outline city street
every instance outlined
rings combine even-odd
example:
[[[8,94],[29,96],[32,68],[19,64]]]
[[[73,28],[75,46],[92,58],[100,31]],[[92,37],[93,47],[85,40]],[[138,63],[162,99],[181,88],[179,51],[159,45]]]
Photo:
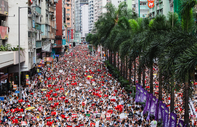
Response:
[[[37,127],[50,126],[54,125],[56,127],[73,126],[105,126],[112,125],[117,126],[141,123],[143,119],[140,112],[140,105],[134,105],[132,98],[128,96],[123,88],[121,88],[119,83],[113,79],[113,77],[109,74],[104,66],[94,57],[90,56],[87,46],[77,46],[63,57],[59,58],[59,61],[53,65],[42,67],[41,72],[35,75],[30,86],[25,88],[22,92],[22,99],[18,99],[19,94],[13,93],[9,95],[9,98],[1,103],[3,108],[3,112],[1,115],[2,119],[0,126],[22,126],[20,125],[29,126],[33,126]]]

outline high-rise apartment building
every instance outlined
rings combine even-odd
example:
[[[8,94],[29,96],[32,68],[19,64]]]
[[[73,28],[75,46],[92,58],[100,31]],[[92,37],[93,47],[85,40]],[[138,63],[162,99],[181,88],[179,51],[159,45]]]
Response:
[[[51,43],[52,45],[55,41],[56,29],[56,19],[55,14],[54,14],[56,10],[56,6],[57,0],[53,0],[47,1],[43,0],[41,3],[41,12],[42,16],[41,23],[42,39],[42,56],[50,56],[52,51],[52,48]],[[41,0],[36,0],[39,1]]]
[[[81,25],[82,23],[81,27],[82,25],[81,30],[82,34],[81,35],[83,43],[85,40],[86,35],[89,33],[88,28],[88,4],[85,4],[81,6],[81,8],[82,18],[81,16],[82,20]]]
[[[100,18],[98,17],[102,15],[102,13],[106,13],[107,12],[105,8],[104,8],[107,3],[112,1],[110,0],[89,0],[89,6],[88,4],[89,8],[89,14],[88,21],[89,33],[93,30],[94,26],[94,23]]]
[[[65,39],[66,39],[68,43],[73,42],[74,38],[74,0],[65,0],[65,26],[66,24],[65,33]]]
[[[118,7],[121,2],[125,2],[129,0],[110,0],[113,5],[117,8],[118,8]]]
[[[12,0],[8,0],[10,10],[9,8],[10,15],[14,15],[17,17],[9,17],[8,26],[13,30],[9,32],[11,37],[8,41],[8,43],[15,47],[19,44],[17,40],[18,36],[18,22],[16,22],[18,17],[18,7],[24,7],[20,9],[20,40],[21,46],[24,50],[25,62],[21,64],[21,71],[28,71],[33,68],[36,64],[40,62],[41,58],[45,56],[49,56],[51,53],[51,44],[55,39],[55,34],[56,32],[54,20],[55,20],[54,15],[54,11],[56,8],[55,4],[57,0],[44,1],[40,0],[29,1],[29,5],[23,0],[14,1]],[[10,70],[15,70],[14,68]]]
[[[81,32],[82,26],[82,17],[81,6],[85,4],[88,4],[88,0],[75,0],[75,18],[74,16],[75,20],[74,18],[75,22],[74,20],[75,27],[74,31],[75,29],[74,38],[74,42],[79,43],[81,43],[81,38],[82,30]]]
[[[138,15],[138,16],[143,18],[147,17],[149,12],[148,1],[146,0],[137,0],[133,1],[132,5],[133,3],[132,7],[133,5],[133,9]]]
[[[62,38],[63,32],[63,9],[62,11],[63,7],[63,0],[59,0],[57,4],[56,5],[56,23],[57,27],[56,34],[55,38],[56,38],[55,46],[53,46],[53,53],[58,54],[60,54],[62,51],[62,47],[63,49],[62,44],[62,40],[63,36]]]
[[[152,16],[152,18],[159,14],[162,14],[166,16],[168,15],[168,12],[177,12],[178,14],[178,9],[177,9],[179,4],[177,3],[180,1],[176,0],[155,0],[154,3],[154,7],[149,9],[149,14],[151,18]]]
[[[95,6],[98,6],[95,4],[95,0],[89,0],[89,21],[88,22],[89,32],[91,32],[93,28],[94,24],[94,23],[95,19],[94,21],[95,17],[94,10]]]

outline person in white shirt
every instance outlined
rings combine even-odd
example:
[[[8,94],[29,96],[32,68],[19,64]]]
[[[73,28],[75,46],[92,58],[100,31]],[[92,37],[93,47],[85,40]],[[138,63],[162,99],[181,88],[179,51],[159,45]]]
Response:
[[[154,117],[153,115],[152,120],[150,123],[150,127],[157,127],[157,122]]]

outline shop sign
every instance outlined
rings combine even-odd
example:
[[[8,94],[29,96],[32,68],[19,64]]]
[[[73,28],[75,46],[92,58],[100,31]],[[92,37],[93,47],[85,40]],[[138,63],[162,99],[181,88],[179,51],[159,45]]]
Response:
[[[26,75],[26,85],[29,85],[30,84],[29,75]]]
[[[148,2],[148,6],[149,8],[153,8],[154,6],[154,0],[147,0]]]
[[[0,14],[8,15],[8,2],[4,0],[0,0],[0,6],[1,4],[0,9]]]

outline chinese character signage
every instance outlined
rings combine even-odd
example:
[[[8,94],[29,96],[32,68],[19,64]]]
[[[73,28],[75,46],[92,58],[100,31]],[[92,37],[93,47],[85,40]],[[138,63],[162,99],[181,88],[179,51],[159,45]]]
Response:
[[[0,14],[8,15],[8,2],[4,0],[0,0]]]
[[[148,2],[148,6],[149,8],[153,8],[154,6],[154,0],[147,0]]]

